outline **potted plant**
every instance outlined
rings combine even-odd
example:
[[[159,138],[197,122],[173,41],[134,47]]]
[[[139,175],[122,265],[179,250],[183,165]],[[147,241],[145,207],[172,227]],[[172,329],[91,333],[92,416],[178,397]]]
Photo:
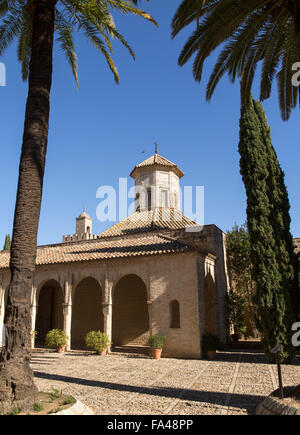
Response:
[[[215,359],[216,355],[216,352],[219,346],[219,340],[218,336],[215,335],[210,333],[208,333],[203,336],[202,341],[202,349],[206,354],[208,359],[211,360]]]
[[[236,329],[238,336],[239,339],[244,339],[244,336],[247,331],[247,326],[240,324],[238,325],[237,325]]]
[[[46,345],[52,348],[56,348],[58,353],[63,353],[65,350],[66,346],[68,342],[68,337],[65,331],[58,329],[54,329],[50,331],[49,331],[46,337],[45,341]]]
[[[157,360],[161,358],[162,349],[165,341],[165,337],[162,335],[151,335],[149,341],[149,345],[151,349],[153,358],[157,359]]]
[[[90,331],[85,337],[85,343],[87,347],[91,349],[96,351],[99,355],[103,356],[107,354],[108,350],[108,349],[112,344],[111,340],[110,339],[106,333],[99,331]]]

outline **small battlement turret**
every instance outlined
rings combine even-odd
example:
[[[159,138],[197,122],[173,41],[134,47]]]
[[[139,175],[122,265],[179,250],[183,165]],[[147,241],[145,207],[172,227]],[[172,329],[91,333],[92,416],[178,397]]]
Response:
[[[64,235],[63,238],[63,243],[87,240],[97,239],[97,235],[93,235],[92,232],[92,220],[90,216],[86,213],[86,209],[84,209],[84,210],[80,215],[80,216],[76,218],[76,233],[73,235]]]

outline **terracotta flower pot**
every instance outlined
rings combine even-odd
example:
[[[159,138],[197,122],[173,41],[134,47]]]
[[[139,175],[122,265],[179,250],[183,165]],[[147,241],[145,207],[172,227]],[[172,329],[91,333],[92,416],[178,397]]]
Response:
[[[207,353],[207,358],[210,360],[214,360],[216,357],[216,351],[214,350],[208,350]]]
[[[98,355],[102,356],[106,356],[108,352],[108,349],[104,349],[106,350],[101,350],[103,351],[99,350],[98,353],[97,351]]]
[[[62,346],[58,346],[57,351],[59,353],[64,353],[66,348],[66,346],[64,345]]]
[[[161,358],[162,349],[151,349],[153,358],[158,360],[159,359]]]
[[[238,343],[240,338],[240,335],[238,334],[232,334],[231,336],[233,343]]]

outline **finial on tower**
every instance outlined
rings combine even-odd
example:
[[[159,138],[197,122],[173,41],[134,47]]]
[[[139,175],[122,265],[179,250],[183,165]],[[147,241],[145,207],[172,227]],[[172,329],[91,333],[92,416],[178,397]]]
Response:
[[[155,154],[158,154],[158,144],[159,143],[155,142]]]

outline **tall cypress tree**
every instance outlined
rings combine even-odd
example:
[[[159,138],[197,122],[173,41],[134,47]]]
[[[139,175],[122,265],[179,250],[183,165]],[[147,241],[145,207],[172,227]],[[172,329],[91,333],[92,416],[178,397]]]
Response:
[[[5,241],[4,245],[3,250],[10,250],[11,246],[11,238],[9,234],[7,236],[6,234]]]
[[[239,145],[241,174],[245,185],[247,197],[247,220],[251,246],[251,255],[253,266],[253,278],[257,284],[255,300],[258,309],[257,326],[262,335],[262,340],[267,354],[272,359],[271,349],[279,342],[283,344],[282,356],[286,361],[293,356],[295,351],[291,343],[291,325],[296,318],[292,307],[295,296],[297,294],[295,278],[293,246],[290,231],[289,202],[284,182],[284,176],[279,164],[275,151],[271,143],[270,132],[261,104],[253,101],[248,109],[242,108],[240,126],[240,140]]]
[[[265,113],[261,103],[258,101],[253,105],[261,124],[262,135],[268,156],[269,170],[269,191],[272,208],[271,217],[272,224],[276,241],[275,248],[283,284],[290,295],[295,318],[297,318],[300,312],[300,296],[298,280],[298,261],[290,229],[291,218],[289,213],[290,209],[290,205],[287,190],[284,179],[284,173],[281,168],[275,151],[271,141],[271,131],[268,125]]]

